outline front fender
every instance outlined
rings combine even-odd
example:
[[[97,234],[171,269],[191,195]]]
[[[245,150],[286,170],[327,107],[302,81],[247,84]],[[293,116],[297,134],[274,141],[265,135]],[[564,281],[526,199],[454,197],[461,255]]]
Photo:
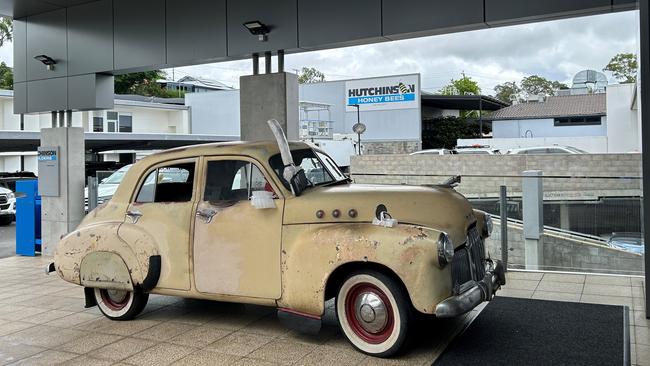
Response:
[[[441,232],[436,230],[419,226],[401,224],[393,228],[385,228],[366,223],[351,223],[347,224],[313,224],[285,226],[283,233],[282,268],[282,297],[278,302],[278,306],[310,314],[319,315],[324,312],[325,290],[328,278],[335,270],[346,263],[357,262],[371,262],[387,267],[398,276],[407,289],[411,301],[417,310],[427,313],[433,313],[436,304],[451,294],[451,280],[449,267],[440,268],[437,261],[437,242]]]

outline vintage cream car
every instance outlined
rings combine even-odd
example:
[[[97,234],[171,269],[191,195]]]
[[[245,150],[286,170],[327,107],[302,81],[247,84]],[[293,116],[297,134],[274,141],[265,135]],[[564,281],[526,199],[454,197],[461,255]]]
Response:
[[[132,319],[145,308],[149,293],[213,300],[277,306],[279,319],[318,330],[327,299],[335,298],[336,311],[342,332],[357,349],[375,356],[392,356],[403,344],[415,313],[434,314],[439,317],[452,317],[465,313],[490,298],[505,281],[502,264],[485,257],[484,239],[491,232],[491,220],[484,212],[473,210],[467,200],[449,185],[432,187],[353,184],[326,154],[303,143],[290,143],[279,137],[279,142],[231,143],[210,144],[173,149],[150,156],[135,164],[127,173],[112,199],[88,214],[76,230],[61,238],[49,271],[56,271],[62,279],[85,287],[86,306],[98,305],[106,317],[116,320]]]

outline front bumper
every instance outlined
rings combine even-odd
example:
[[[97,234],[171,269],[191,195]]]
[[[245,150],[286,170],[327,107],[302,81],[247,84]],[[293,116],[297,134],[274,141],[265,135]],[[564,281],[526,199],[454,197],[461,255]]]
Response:
[[[8,200],[8,202],[3,204],[0,204],[0,215],[15,215],[16,213],[16,203],[15,199],[10,199],[12,200]]]
[[[499,260],[488,260],[486,273],[483,279],[479,281],[472,281],[475,283],[459,295],[449,297],[441,302],[436,306],[435,313],[436,317],[446,318],[459,316],[471,310],[483,302],[491,300],[494,295],[499,288],[506,283],[504,266]]]

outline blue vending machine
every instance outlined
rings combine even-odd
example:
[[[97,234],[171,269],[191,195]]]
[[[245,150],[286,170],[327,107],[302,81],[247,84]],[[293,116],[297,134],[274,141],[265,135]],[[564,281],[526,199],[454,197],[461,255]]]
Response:
[[[38,192],[38,180],[20,180],[16,182],[17,205],[16,210],[16,255],[35,256],[37,252],[41,252],[41,198]]]

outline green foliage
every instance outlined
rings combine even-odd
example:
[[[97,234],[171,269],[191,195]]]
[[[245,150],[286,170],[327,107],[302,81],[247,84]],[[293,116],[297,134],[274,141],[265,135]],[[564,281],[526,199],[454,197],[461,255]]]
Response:
[[[450,83],[439,90],[439,94],[444,95],[480,95],[481,90],[477,82],[473,80],[467,76],[463,73],[461,78],[457,80],[453,79],[450,80]]]
[[[637,55],[632,53],[620,53],[615,55],[603,69],[603,71],[608,71],[612,73],[614,77],[622,83],[635,83],[637,79],[637,72],[638,68]]]
[[[13,90],[13,74],[12,69],[5,64],[5,62],[1,62],[0,65],[0,89]]]
[[[7,17],[1,17],[0,20],[0,48],[4,45],[6,41],[11,41],[13,38],[13,22],[11,18]]]
[[[522,90],[517,84],[517,82],[514,81],[510,82],[506,82],[502,84],[496,85],[494,88],[495,93],[495,97],[500,100],[507,103],[512,103],[513,98],[518,99],[520,94]]]
[[[556,95],[556,92],[561,89],[566,89],[569,87],[567,85],[557,81],[551,81],[541,76],[536,75],[532,75],[522,79],[521,83],[521,88],[523,92],[529,95],[544,95],[551,96]]]
[[[457,139],[465,138],[468,139],[481,137],[480,132],[480,126],[477,120],[455,117],[442,117],[440,118],[423,120],[423,129],[422,133],[423,145],[423,149],[440,148],[454,149],[456,146]],[[489,133],[491,130],[490,124],[483,123],[483,133]]]
[[[140,72],[115,76],[115,85],[114,90],[115,94],[133,94],[151,97],[172,98],[184,97],[185,91],[169,90],[164,88],[156,81],[162,79],[166,79],[166,74],[160,70],[153,70],[155,71]]]
[[[315,68],[309,67],[303,67],[298,77],[298,81],[300,84],[321,82],[325,81],[325,75],[321,72]]]

